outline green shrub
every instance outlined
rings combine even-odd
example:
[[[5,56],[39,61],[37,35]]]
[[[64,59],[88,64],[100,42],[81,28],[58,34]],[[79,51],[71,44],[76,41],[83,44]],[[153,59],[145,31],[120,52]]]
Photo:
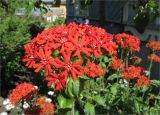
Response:
[[[3,0],[1,1],[0,2],[0,37],[1,43],[0,47],[1,57],[1,63],[0,67],[1,73],[1,79],[0,84],[4,84],[1,87],[3,93],[7,93],[12,87],[13,86],[20,82],[32,79],[30,77],[26,78],[26,74],[28,70],[24,67],[24,65],[21,61],[24,54],[23,47],[28,41],[34,37],[39,33],[46,27],[51,27],[64,24],[64,19],[62,18],[58,19],[53,23],[51,24],[47,22],[40,17],[34,17],[29,15],[32,10],[36,7],[40,7],[38,8],[43,9],[43,7],[41,8],[39,0],[29,1],[15,0],[17,1],[11,0],[7,1]],[[25,12],[24,15],[18,16],[15,15],[15,11],[16,12],[21,8],[25,8]],[[14,77],[18,75],[18,78]],[[5,95],[7,94],[3,94],[1,95]]]

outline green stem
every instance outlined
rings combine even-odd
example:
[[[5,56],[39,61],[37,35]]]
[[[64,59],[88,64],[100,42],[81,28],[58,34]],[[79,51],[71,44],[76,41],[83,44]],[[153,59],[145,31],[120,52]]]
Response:
[[[150,63],[148,71],[149,71],[149,77],[148,77],[150,80],[151,71],[153,60],[153,58]]]
[[[123,60],[124,49],[122,49],[121,52],[121,60]]]
[[[75,112],[75,101],[73,102],[72,111],[72,115],[76,115],[74,114]]]
[[[128,69],[128,55],[126,58],[126,66]]]
[[[153,60],[155,53],[154,51],[151,55],[151,60],[148,71],[149,71],[149,75],[148,77],[150,80],[151,71],[153,63]]]

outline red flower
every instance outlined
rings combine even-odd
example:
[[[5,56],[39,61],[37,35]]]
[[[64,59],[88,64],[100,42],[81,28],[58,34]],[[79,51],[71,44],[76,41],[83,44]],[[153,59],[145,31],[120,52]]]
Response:
[[[115,42],[113,42],[113,36],[106,32],[105,31],[104,29],[90,26],[82,25],[78,25],[74,23],[70,23],[70,24],[57,27],[48,29],[39,34],[33,39],[30,42],[30,43],[25,46],[25,55],[23,59],[23,61],[27,63],[26,66],[31,67],[35,69],[35,72],[39,72],[41,69],[45,69],[46,76],[51,76],[51,77],[48,84],[56,83],[56,90],[63,89],[65,88],[66,77],[71,76],[74,80],[79,76],[83,75],[84,73],[84,68],[81,66],[85,66],[85,60],[86,56],[90,59],[91,54],[92,54],[97,58],[98,58],[103,54],[116,55],[117,51],[116,53],[117,46]],[[91,71],[98,69],[92,75],[92,73],[88,71],[89,74],[93,77],[101,75],[103,69],[101,69],[98,65],[94,64],[97,65],[93,67],[89,67]],[[53,51],[61,51],[57,53],[57,54]],[[56,73],[58,75],[52,75],[52,73]],[[58,80],[59,82],[56,81]]]
[[[64,33],[58,34],[53,35],[55,36],[51,36],[52,38],[52,42],[54,43],[50,44],[50,47],[54,49],[58,49],[59,47],[60,51],[61,52],[62,52],[66,49],[70,50],[68,49],[73,50],[73,46],[71,42],[71,41],[68,36],[70,35],[68,35],[66,30],[65,29],[64,31],[62,27],[63,32]],[[66,31],[66,34],[65,32]]]
[[[54,115],[54,104],[53,104],[49,102],[47,102],[45,97],[41,97],[37,98],[36,102],[35,102],[33,107],[29,108],[27,110],[26,109],[24,113],[26,114],[24,115],[34,115],[32,114],[37,115]]]
[[[102,55],[100,44],[97,40],[92,40],[90,44],[90,46],[93,52],[95,57],[98,58]]]
[[[25,51],[25,56],[22,61],[25,62],[26,62],[26,66],[29,68],[30,68],[34,67],[36,60],[37,57],[35,53],[34,47],[30,44],[26,44],[24,47]]]
[[[54,82],[56,85],[55,91],[56,89],[56,91],[60,90],[64,90],[66,87],[67,75],[67,71],[63,71],[65,72],[60,72],[59,76],[58,76],[54,74],[49,75],[52,77],[47,77],[46,80],[50,82],[48,82],[48,87],[50,87]]]
[[[107,33],[105,33],[104,36],[103,35],[99,41],[101,45],[101,47],[105,49],[107,52],[107,53],[115,55],[117,54],[117,51],[116,51],[118,47],[115,42],[111,41],[113,40],[113,36]]]
[[[123,70],[122,75],[123,73],[123,78],[127,80],[134,79],[135,78],[139,78],[137,77],[141,76],[141,74],[143,70],[141,67],[136,67],[132,65],[131,66]]]
[[[9,94],[9,99],[12,104],[15,105],[19,102],[24,99],[29,100],[31,99],[33,94],[36,95],[38,94],[37,90],[34,85],[27,83],[23,83],[18,85],[17,85],[15,89]]]
[[[89,61],[88,61],[84,69],[84,73],[90,76],[91,77],[96,78],[94,77],[99,77],[103,76],[106,70],[106,69],[101,68],[98,64],[97,66],[96,64]]]
[[[37,98],[37,99],[35,103],[35,107],[36,106],[44,105],[46,102],[46,98],[44,97],[41,97]]]
[[[66,72],[67,70],[66,74],[71,73],[71,76],[74,81],[78,76],[79,76],[83,74],[83,67],[81,66],[82,62],[83,61],[77,62],[71,62],[70,58],[71,60],[71,52],[70,51],[66,51],[62,53],[63,56],[65,61],[62,61],[62,59],[56,58],[54,64],[53,64],[56,68],[65,69]]]
[[[147,77],[143,76],[139,76],[138,78],[139,78],[136,83],[136,86],[140,87],[141,86],[149,86],[150,85],[150,81]]]
[[[118,44],[122,47],[121,48],[125,49],[123,48],[128,48],[132,51],[139,51],[140,49],[140,39],[135,36],[124,33],[120,34],[118,34],[115,36],[117,44]]]
[[[160,64],[160,56],[159,56],[155,54],[152,54],[147,57],[149,61],[154,60],[152,61],[159,62]]]
[[[90,45],[93,51],[95,57],[97,58],[101,56],[102,54],[101,48],[105,49],[107,53],[115,55],[117,53],[116,51],[117,47],[116,43],[113,42],[112,39],[113,41],[113,36],[105,32],[103,29],[99,28],[93,28],[95,29],[90,29],[89,34],[89,35],[92,34],[90,35],[94,37],[91,38],[91,42]]]
[[[156,51],[160,50],[160,41],[152,41],[154,42],[150,42],[146,44],[146,47],[148,47],[155,51]]]
[[[90,39],[89,38],[85,36],[80,36],[78,33],[78,35],[74,35],[75,37],[71,39],[73,40],[71,40],[74,46],[74,48],[75,52],[73,56],[79,56],[77,57],[81,58],[81,53],[80,55],[81,52],[87,55],[88,56],[90,56],[90,52],[92,51],[91,48],[88,48],[89,42],[90,44]]]
[[[46,73],[46,75],[49,75],[49,73],[52,73],[51,65],[54,61],[54,59],[50,57],[52,53],[51,50],[50,50],[45,47],[41,48],[40,47],[39,51],[36,52],[37,56],[39,60],[38,59],[39,63],[37,62],[34,66],[34,68],[36,68],[35,72],[37,72],[44,67],[45,67]]]
[[[40,115],[54,115],[54,105],[51,103],[46,103],[42,110],[41,111]]]
[[[115,57],[112,61],[110,67],[115,70],[119,69],[117,68],[122,68],[123,69],[125,65],[124,64],[121,59],[119,59]]]

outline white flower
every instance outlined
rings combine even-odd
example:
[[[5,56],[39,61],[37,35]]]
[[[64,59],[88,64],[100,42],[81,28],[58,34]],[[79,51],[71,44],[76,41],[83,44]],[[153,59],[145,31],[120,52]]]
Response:
[[[53,91],[49,91],[48,94],[49,95],[54,95],[54,92]]]
[[[26,102],[24,102],[23,107],[25,109],[27,109],[30,105]]]
[[[6,110],[9,111],[16,106],[13,106],[15,105],[9,104],[5,106]]]
[[[120,79],[119,84],[121,84],[121,88],[122,86],[123,88],[128,86],[128,81],[124,79]]]
[[[33,86],[37,89],[38,89],[38,86]]]
[[[144,71],[145,75],[148,76],[150,75],[150,71],[146,71],[148,70]]]
[[[10,101],[11,100],[7,99],[3,101],[3,105],[6,105],[10,103]]]
[[[7,112],[4,112],[0,113],[0,115],[8,115],[8,113]]]
[[[46,102],[51,102],[53,101],[49,98],[46,98]]]

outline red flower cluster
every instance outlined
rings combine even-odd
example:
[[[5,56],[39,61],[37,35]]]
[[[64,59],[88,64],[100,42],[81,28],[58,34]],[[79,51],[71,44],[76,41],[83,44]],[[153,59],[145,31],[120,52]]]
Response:
[[[102,68],[98,65],[96,65],[96,64],[89,61],[88,61],[86,66],[84,68],[84,72],[85,74],[90,76],[94,78],[96,77],[100,77],[103,76],[106,70],[107,69]]]
[[[149,86],[150,85],[150,81],[147,77],[142,75],[143,76],[139,76],[136,83],[136,86],[140,87],[141,86],[146,85],[144,86]]]
[[[140,49],[140,39],[135,36],[124,33],[119,34],[115,35],[115,37],[117,44],[119,44],[121,48],[126,49],[124,48],[128,48],[132,51],[139,51]]]
[[[127,80],[136,78],[140,76],[142,71],[144,70],[140,67],[136,67],[132,65],[129,67],[124,69],[123,72],[123,78]]]
[[[15,105],[22,100],[24,100],[25,98],[26,101],[32,99],[32,95],[37,95],[38,93],[38,92],[34,85],[27,83],[24,83],[17,85],[15,89],[9,94],[9,99],[12,104]]]
[[[127,80],[134,79],[136,78],[137,80],[136,85],[139,86],[144,86],[142,85],[149,86],[150,85],[150,81],[149,80],[146,76],[142,75],[143,69],[140,67],[136,67],[132,65],[131,66],[125,69],[124,70],[122,73],[123,74],[123,78]]]
[[[38,98],[34,106],[33,107],[26,110],[25,111],[25,115],[34,115],[32,114],[37,115],[53,115],[54,113],[54,104],[53,104],[49,102],[47,102],[45,97],[41,97],[39,98]]]
[[[130,57],[130,60],[132,64],[137,64],[141,63],[142,59],[141,58],[137,56],[132,56],[134,57]]]
[[[146,44],[146,47],[148,47],[155,51],[156,51],[160,50],[160,41],[152,41],[154,42],[150,42]]]
[[[125,65],[124,64],[121,59],[119,59],[115,57],[112,61],[110,67],[115,70],[117,70],[119,68],[123,69]]]
[[[155,54],[152,54],[147,57],[149,61],[154,60],[152,61],[159,62],[160,64],[160,56],[159,56]]]
[[[25,55],[22,62],[26,62],[26,66],[30,68],[35,68],[35,72],[39,72],[41,69],[45,69],[46,76],[51,76],[45,79],[49,81],[48,86],[51,86],[52,82],[56,84],[56,90],[65,89],[66,85],[66,81],[68,76],[71,76],[74,81],[78,76],[85,74],[84,70],[82,66],[82,65],[85,66],[84,57],[90,57],[92,53],[96,58],[99,58],[103,53],[107,53],[110,55],[116,55],[117,45],[113,41],[113,36],[108,33],[103,29],[95,27],[84,25],[77,25],[74,23],[70,23],[70,24],[49,29],[44,31],[24,46],[25,50]],[[93,77],[101,75],[102,70],[101,70],[98,64],[90,69],[90,72],[86,72],[92,77]],[[98,68],[93,75],[92,71],[96,69],[94,68]],[[55,50],[56,51],[60,52],[56,55],[54,55]],[[58,74],[57,72],[56,70],[58,70]],[[90,63],[89,61],[87,64]]]
[[[65,72],[60,72],[59,75],[53,74],[50,75],[50,77],[47,77],[46,80],[50,82],[48,82],[48,87],[50,87],[54,82],[56,85],[55,91],[58,91],[60,89],[64,90],[66,87],[67,76],[65,75],[67,75],[67,71],[63,71]]]

